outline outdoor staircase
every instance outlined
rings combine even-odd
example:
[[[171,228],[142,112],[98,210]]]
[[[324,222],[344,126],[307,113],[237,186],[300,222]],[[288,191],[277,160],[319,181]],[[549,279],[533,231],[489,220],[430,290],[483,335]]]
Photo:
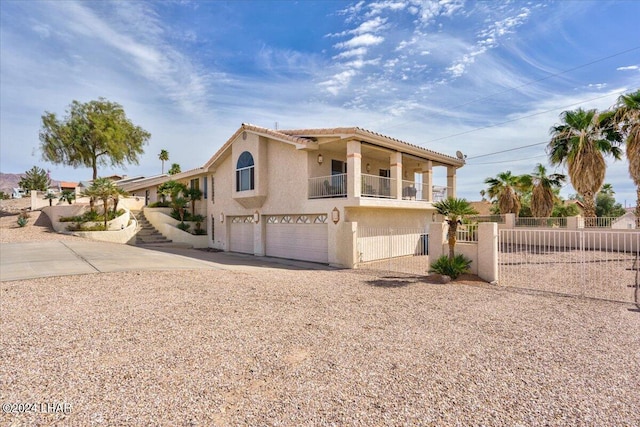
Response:
[[[168,244],[172,242],[154,228],[153,226],[146,218],[143,211],[135,212],[135,216],[138,222],[139,231],[137,232],[136,237],[135,245],[159,245]]]

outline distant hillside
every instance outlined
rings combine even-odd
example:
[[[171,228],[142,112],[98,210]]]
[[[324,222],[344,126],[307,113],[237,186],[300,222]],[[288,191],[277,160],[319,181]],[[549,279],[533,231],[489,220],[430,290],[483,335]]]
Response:
[[[6,193],[11,194],[14,188],[18,188],[19,186],[18,184],[24,175],[22,174],[0,173],[0,190]],[[51,179],[51,186],[54,187],[58,185],[60,181]]]

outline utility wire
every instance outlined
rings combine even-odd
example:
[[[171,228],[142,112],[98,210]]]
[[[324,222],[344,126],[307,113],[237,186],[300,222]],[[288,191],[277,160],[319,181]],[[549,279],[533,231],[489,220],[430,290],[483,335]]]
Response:
[[[490,156],[497,154],[500,154],[506,152],[514,151],[539,145],[546,144],[550,141],[543,141],[545,142],[540,142],[527,145],[513,148],[499,151],[491,153],[481,155],[470,157],[467,158],[467,160]]]
[[[499,161],[492,162],[474,163],[466,164],[465,166],[471,167],[469,166],[484,165],[499,164],[506,163],[510,163],[524,161],[537,158],[548,157],[546,156],[548,155],[545,154],[521,159],[514,159]]]
[[[476,128],[466,131],[451,135],[430,140],[422,143],[418,143],[417,145],[421,145],[454,137],[459,136],[486,129],[509,123],[536,116],[544,114],[561,109],[567,108],[582,104],[591,101],[607,97],[614,95],[611,93],[607,94],[593,98],[556,108],[528,115],[505,121],[482,127]],[[623,94],[626,91],[616,92],[615,95],[619,95]]]
[[[537,79],[528,81],[520,85],[497,92],[462,103],[448,108],[452,110],[480,101],[481,101],[528,86],[555,77],[595,64],[636,50],[640,49],[640,46],[636,46],[631,48],[603,57],[594,60],[559,72],[550,74],[544,77]],[[390,126],[386,126],[387,129],[413,122],[413,120],[403,122]]]
[[[472,100],[451,108],[453,109],[471,104],[472,103],[480,101],[518,89],[528,86],[534,83],[536,83],[580,69],[629,52],[640,49],[640,45],[605,57],[603,57],[595,60],[572,68],[548,75],[548,76],[533,80],[511,88],[482,97],[478,98]]]

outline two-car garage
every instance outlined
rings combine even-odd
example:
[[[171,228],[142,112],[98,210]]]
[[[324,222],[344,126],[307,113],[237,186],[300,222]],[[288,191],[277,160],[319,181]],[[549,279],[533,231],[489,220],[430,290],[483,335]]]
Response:
[[[324,263],[328,263],[328,233],[327,216],[323,214],[302,214],[300,215],[268,215],[262,217],[265,222],[264,227],[264,241],[265,255],[275,257]],[[259,226],[253,222],[252,217],[231,217],[230,226],[229,247],[231,251],[254,254],[254,227]]]

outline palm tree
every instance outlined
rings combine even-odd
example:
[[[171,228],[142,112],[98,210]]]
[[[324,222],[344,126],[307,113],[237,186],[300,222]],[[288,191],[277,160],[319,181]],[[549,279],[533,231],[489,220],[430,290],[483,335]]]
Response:
[[[195,205],[196,201],[201,200],[203,194],[202,191],[197,188],[193,187],[191,188],[190,188],[184,193],[185,195],[191,203],[191,210],[192,215],[195,215]]]
[[[60,201],[67,201],[70,206],[74,200],[76,199],[76,195],[74,190],[63,190],[60,197]]]
[[[619,97],[617,102],[613,120],[619,126],[623,136],[626,140],[626,154],[629,164],[629,173],[636,186],[637,197],[635,214],[639,227],[640,225],[640,90],[627,95],[623,95]]]
[[[606,195],[612,196],[616,193],[615,192],[611,183],[606,183],[604,184],[603,184],[599,191],[599,193]]]
[[[531,202],[531,209],[533,217],[547,218],[551,216],[556,199],[554,190],[560,188],[566,179],[566,175],[556,174],[547,175],[545,167],[541,164],[537,164],[531,176],[533,187]]]
[[[556,125],[551,128],[551,140],[547,147],[548,154],[552,165],[565,164],[568,168],[569,177],[574,188],[584,198],[584,212],[586,218],[595,218],[595,197],[604,180],[606,168],[605,155],[611,155],[618,161],[621,157],[621,150],[616,146],[621,140],[620,134],[611,127],[612,114],[598,114],[597,109],[585,110],[579,108],[574,111],[565,111],[561,114],[562,124]]]
[[[530,186],[530,178],[527,176],[522,176],[512,175],[511,171],[500,172],[495,178],[487,178],[484,182],[489,186],[487,193],[491,199],[496,198],[498,202],[498,206],[501,214],[513,213],[518,216],[521,206],[520,197],[518,193]]]
[[[164,162],[169,160],[169,154],[167,150],[162,149],[160,153],[159,154],[159,160],[161,160],[162,164],[162,174],[164,174]]]
[[[108,201],[118,196],[118,187],[108,178],[97,178],[92,183],[90,187],[85,191],[85,195],[97,199],[102,200],[104,208],[104,224],[105,230],[107,230],[108,214]]]
[[[117,207],[119,203],[120,197],[121,195],[124,199],[125,198],[129,197],[129,193],[120,187],[116,186],[113,200],[113,209],[114,217],[117,213]]]
[[[455,255],[454,251],[457,238],[457,229],[465,215],[474,215],[478,213],[466,199],[456,199],[450,197],[446,199],[433,204],[439,214],[447,217],[446,221],[449,226],[447,235],[449,248],[449,259],[452,261]]]

